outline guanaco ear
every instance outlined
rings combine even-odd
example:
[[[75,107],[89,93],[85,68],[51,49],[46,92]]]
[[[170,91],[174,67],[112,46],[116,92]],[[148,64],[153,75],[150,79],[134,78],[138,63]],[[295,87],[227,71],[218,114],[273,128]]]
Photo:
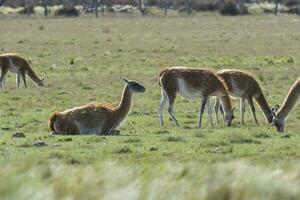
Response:
[[[128,84],[130,82],[125,78],[123,77],[124,82]]]
[[[271,108],[271,111],[275,113],[279,110],[280,106],[280,105],[277,104],[275,105]]]

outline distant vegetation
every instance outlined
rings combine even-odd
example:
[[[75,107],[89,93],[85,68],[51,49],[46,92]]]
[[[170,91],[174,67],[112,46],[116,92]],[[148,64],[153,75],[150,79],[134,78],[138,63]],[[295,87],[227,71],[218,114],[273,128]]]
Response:
[[[63,7],[56,10],[55,13],[56,16],[79,16],[80,13],[78,12],[80,11],[73,6],[71,5],[64,5]]]
[[[95,13],[97,17],[99,11],[103,14],[108,13],[127,13],[131,14],[138,13],[142,15],[146,15],[150,14],[159,15],[159,13],[166,15],[170,12],[188,13],[188,15],[199,12],[216,12],[222,15],[228,15],[232,16],[239,15],[263,13],[272,13],[277,14],[278,12],[296,14],[300,15],[300,0],[280,0],[276,1],[244,0],[100,0],[40,0],[0,0],[0,10],[0,14],[16,13],[29,15],[34,13],[35,7],[39,7],[40,14],[47,16],[52,12],[54,15],[65,16],[79,16],[81,12],[84,13]],[[10,12],[5,11],[5,9],[10,9]],[[13,12],[16,8],[18,12]]]

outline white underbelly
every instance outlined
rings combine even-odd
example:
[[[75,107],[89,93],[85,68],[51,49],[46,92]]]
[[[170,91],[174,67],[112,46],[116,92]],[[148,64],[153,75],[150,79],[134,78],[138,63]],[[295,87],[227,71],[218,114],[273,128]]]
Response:
[[[231,78],[232,87],[232,91],[230,93],[231,96],[236,97],[243,97],[245,93],[245,90],[241,90],[238,85],[238,83],[233,79],[235,78]]]
[[[178,93],[183,97],[187,99],[192,99],[190,100],[197,99],[198,99],[202,97],[203,95],[202,96],[202,92],[201,90],[191,89],[193,88],[188,88],[184,80],[180,79],[178,79]]]
[[[8,70],[13,73],[18,73],[20,69],[20,67],[14,65],[10,65],[9,69]]]
[[[84,126],[84,125],[79,122],[75,121],[75,123],[78,129],[79,129],[80,135],[99,135],[101,132],[101,127],[96,127],[92,128]]]
[[[13,73],[18,73],[20,69],[20,66],[15,65],[11,60],[10,58],[9,61],[10,65],[8,70]]]

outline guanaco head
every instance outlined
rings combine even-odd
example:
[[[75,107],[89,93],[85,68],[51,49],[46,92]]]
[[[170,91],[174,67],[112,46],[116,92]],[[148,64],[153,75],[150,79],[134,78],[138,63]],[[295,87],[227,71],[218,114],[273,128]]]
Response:
[[[44,87],[44,78],[41,79],[36,82],[37,86],[42,87]]]
[[[273,119],[274,124],[278,132],[283,133],[284,131],[285,124],[285,120],[282,120],[278,118],[277,117],[276,115]]]
[[[229,127],[231,126],[232,121],[234,118],[234,113],[235,107],[232,107],[234,108],[230,111],[232,112],[225,113],[225,117],[224,115],[226,125]]]
[[[129,88],[131,92],[136,93],[141,93],[145,92],[145,87],[140,84],[137,82],[133,80],[129,80],[125,78],[123,78],[124,82],[126,83]]]

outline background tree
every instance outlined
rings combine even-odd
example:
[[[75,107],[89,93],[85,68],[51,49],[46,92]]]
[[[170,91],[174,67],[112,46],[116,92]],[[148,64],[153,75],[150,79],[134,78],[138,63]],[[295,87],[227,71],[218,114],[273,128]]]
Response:
[[[102,16],[104,16],[105,8],[105,6],[108,6],[108,1],[110,0],[100,0],[101,6],[101,12]]]
[[[42,4],[44,8],[44,13],[45,17],[47,17],[49,13],[48,6],[50,5],[51,1],[52,0],[42,0]]]
[[[170,7],[171,0],[161,0],[161,2],[164,12],[164,16],[166,16],[168,11],[169,5]]]
[[[192,5],[191,0],[185,0],[185,6],[187,14],[190,15],[192,11]]]
[[[5,0],[0,0],[0,7],[7,1]]]
[[[278,12],[280,0],[275,0],[275,10],[274,13],[276,17],[278,14]]]
[[[34,8],[34,4],[33,0],[24,0],[24,10],[27,16],[28,17],[29,17]]]
[[[95,11],[95,16],[98,17],[98,9],[99,1],[97,0],[93,0],[94,7]]]

